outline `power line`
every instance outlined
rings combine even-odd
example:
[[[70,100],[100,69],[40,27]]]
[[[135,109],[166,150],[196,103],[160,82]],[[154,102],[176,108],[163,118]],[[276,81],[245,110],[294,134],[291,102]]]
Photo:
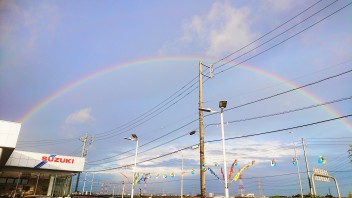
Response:
[[[289,40],[307,30],[323,21],[328,18],[332,16],[345,8],[352,4],[352,2],[340,8],[332,13],[321,19],[311,25],[296,33],[287,38],[272,46],[240,62],[235,65],[214,74],[215,75],[221,73],[222,73],[239,65],[258,56],[283,43],[284,43]],[[273,38],[269,40],[260,45],[253,49],[235,58],[228,61],[229,62],[224,63],[216,68],[214,68],[214,70],[223,66],[229,63],[234,61],[240,57],[241,57],[246,54],[247,54],[262,45],[272,40],[273,40]],[[325,6],[322,10],[326,8]],[[281,32],[278,36],[282,34]],[[309,17],[305,19],[305,20],[309,18]],[[331,5],[330,3],[329,6]]]
[[[291,113],[295,112],[309,109],[318,107],[323,106],[334,103],[343,101],[352,99],[352,96],[350,96],[348,97],[342,98],[334,100],[325,103],[315,104],[317,105],[312,105],[295,109],[288,110],[271,114],[268,114],[254,117],[241,119],[232,121],[228,121],[227,123],[235,123],[247,121],[259,119],[275,116]],[[214,125],[218,125],[221,123],[216,123],[212,124],[208,124],[208,126]]]
[[[140,119],[142,117],[143,119],[147,117],[146,114],[163,104],[171,98],[173,97],[187,86],[193,82],[197,77],[196,77],[190,81],[180,89],[163,101],[154,107],[150,110],[140,116],[125,124],[111,130],[104,132],[103,132],[99,134],[104,134],[105,132],[105,135],[101,135],[101,137],[96,139],[97,141],[100,140],[106,139],[112,136],[109,136],[110,135],[114,134],[113,130],[114,131],[124,126],[130,125],[130,123]],[[316,3],[307,8],[297,15],[296,15],[287,21],[265,34],[261,37],[260,37],[248,45],[248,46],[264,37],[268,34],[269,34],[273,31],[284,25],[295,18],[301,14],[305,12],[320,2],[320,1]],[[141,125],[158,115],[177,103],[177,102],[181,100],[195,90],[194,88],[193,90],[189,92],[183,97],[177,101],[170,105],[165,109],[147,120],[127,130],[130,130],[136,127]],[[342,8],[341,8],[323,19],[322,20],[326,19],[327,18],[341,10],[351,4],[349,4]],[[182,95],[185,91],[184,91],[175,98],[168,102],[168,103],[174,100],[178,97]],[[191,86],[186,89],[186,91],[196,84],[197,83],[193,83]],[[161,109],[161,108],[165,106],[165,105],[152,112],[154,113]],[[118,135],[124,133],[123,132],[113,135],[113,136]],[[270,49],[274,47],[278,45],[274,45]],[[258,56],[259,54],[258,54],[254,56]],[[98,134],[97,137],[100,137]],[[269,49],[265,50],[265,51],[269,50]],[[151,115],[150,113],[148,116]],[[314,25],[318,23],[313,24]],[[261,54],[262,53],[264,52],[259,53]],[[243,47],[244,48],[247,46]],[[250,57],[253,58],[255,57]]]
[[[346,118],[352,116],[352,114],[350,114],[348,115],[342,116],[335,118],[330,119],[316,122],[302,125],[292,127],[281,129],[270,131],[259,133],[246,135],[237,137],[227,138],[224,140],[230,140],[242,138],[251,137],[255,136],[268,134],[275,133],[283,131],[287,131],[290,130],[304,127],[314,125],[323,123],[327,122],[341,119]],[[220,139],[215,140],[207,141],[207,143],[212,142],[217,142],[222,140]]]
[[[335,1],[312,15],[301,22],[295,25],[294,27],[298,25],[312,16],[328,7],[334,3],[337,1]],[[158,113],[154,116],[153,116],[145,121],[137,125],[138,126],[139,126],[144,123],[148,121],[158,115],[166,110],[165,108],[164,110]],[[345,7],[341,8],[337,11],[336,11],[328,16],[319,21],[320,22],[331,16],[344,8]],[[167,109],[169,108],[178,102],[180,100],[177,101],[171,105],[167,107]],[[182,99],[190,93],[194,91],[193,90],[186,95],[180,99],[181,100]],[[312,24],[309,28],[313,26],[317,24],[317,23]],[[250,58],[250,59],[255,57],[256,56],[260,55],[258,54],[254,56]],[[189,83],[193,82],[196,78],[196,77],[191,81]],[[270,49],[276,46],[278,45],[274,45],[274,46],[270,48]],[[103,139],[109,138],[107,137],[105,138],[100,138]],[[286,32],[282,32],[280,35],[284,33]],[[194,82],[192,86],[196,84]],[[294,36],[298,35],[299,34],[295,34]],[[349,4],[345,6],[346,8]],[[100,140],[98,137],[97,140]],[[287,23],[286,21],[283,25],[286,23]],[[308,29],[308,28],[304,29],[304,30]],[[183,86],[182,90],[185,86]],[[304,10],[302,13],[305,12]],[[294,18],[297,17],[296,15]],[[289,37],[292,38],[293,36]],[[260,54],[263,53],[262,51]],[[248,58],[246,61],[249,60]],[[302,32],[301,30],[300,34]],[[225,63],[226,64],[230,62]],[[220,74],[222,72],[221,70]],[[180,93],[179,97],[181,95]],[[159,107],[158,111],[160,109]],[[153,114],[155,112],[154,110]],[[120,134],[124,132],[119,133]],[[269,49],[265,50],[266,51]],[[230,61],[231,62],[234,60]]]
[[[320,83],[334,78],[341,76],[350,72],[352,72],[352,70],[348,70],[348,71],[343,72],[323,79],[306,84],[302,86],[298,87],[282,92],[266,97],[253,101],[237,106],[230,108],[229,108],[224,111],[227,111],[242,107],[259,102],[273,98],[281,95],[295,91],[303,88],[306,87]],[[199,120],[195,119],[191,121],[176,129],[146,143],[140,146],[141,147],[142,147],[167,136]],[[99,161],[113,158],[129,152],[133,151],[133,149],[127,151],[120,154],[101,159],[102,160],[97,160],[91,162],[95,162]],[[327,103],[333,103],[341,100],[341,101],[346,99],[342,98],[343,99],[338,99],[335,101],[331,101]],[[215,114],[217,113],[212,113],[205,116],[204,117],[210,116]],[[304,107],[303,109],[308,109],[308,107]],[[283,112],[281,113],[276,113],[279,114],[284,114]],[[267,117],[271,117],[268,114]],[[349,97],[345,100],[350,99]],[[209,124],[211,125],[206,125],[209,126],[214,124]],[[315,105],[318,106],[320,105]]]
[[[327,122],[333,121],[345,118],[352,116],[352,113],[348,115],[342,116],[329,119],[315,122],[286,128],[280,129],[264,132],[252,134],[244,135],[235,137],[225,138],[224,140],[226,141],[236,139],[251,137],[269,134],[281,132],[304,127],[320,124]],[[164,157],[177,153],[184,150],[192,148],[192,146],[188,146],[181,149],[155,157],[146,160],[140,161],[136,164],[141,164],[147,162]],[[134,165],[132,164],[128,164],[130,165],[126,165],[117,167],[103,169],[97,170],[88,170],[85,172],[102,172],[112,170],[120,169],[126,167]],[[214,139],[216,140],[205,141],[205,143],[218,142],[223,140],[220,139]]]
[[[238,52],[239,52],[244,49],[255,43],[263,38],[273,32],[286,24],[299,16],[313,7],[319,3],[323,1],[321,0],[313,4],[307,8],[302,11],[298,14],[281,24],[268,32],[263,35],[259,37],[253,41],[228,55],[212,63],[214,64],[211,65],[214,65],[230,57]]]
[[[301,86],[295,88],[282,92],[276,94],[263,98],[250,102],[237,106],[230,108],[229,108],[223,111],[228,111],[245,106],[256,103],[262,101],[270,99],[287,93],[292,92],[296,90],[300,89],[313,85],[323,82],[327,80],[335,78],[351,72],[352,72],[352,70],[348,70],[348,71],[343,72],[326,78]]]

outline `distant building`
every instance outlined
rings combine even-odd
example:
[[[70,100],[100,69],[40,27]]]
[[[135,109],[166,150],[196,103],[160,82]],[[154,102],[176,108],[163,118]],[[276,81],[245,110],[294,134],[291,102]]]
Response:
[[[59,155],[55,154],[39,153],[17,150],[16,146],[21,127],[20,123],[11,122],[0,120],[0,197],[17,197],[27,195],[43,195],[61,197],[69,195],[71,191],[72,176],[76,173],[83,171],[86,158]]]
[[[240,197],[250,198],[254,198],[256,196],[252,193],[248,193],[246,194],[240,194]]]

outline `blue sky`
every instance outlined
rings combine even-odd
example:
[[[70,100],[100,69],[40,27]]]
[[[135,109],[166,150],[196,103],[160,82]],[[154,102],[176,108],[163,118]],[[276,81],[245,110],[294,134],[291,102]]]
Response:
[[[218,110],[218,101],[224,99],[228,101],[228,107],[224,114],[226,139],[300,126],[351,114],[351,72],[343,73],[351,70],[352,30],[349,20],[352,14],[351,1],[271,1],[152,1],[146,2],[128,1],[10,1],[0,1],[0,120],[23,122],[17,149],[30,151],[80,156],[81,141],[77,140],[87,132],[97,140],[89,146],[86,169],[98,171],[95,175],[96,181],[116,183],[116,190],[121,191],[122,173],[132,176],[131,167],[109,171],[100,171],[108,168],[124,166],[133,163],[134,143],[122,139],[133,133],[138,134],[140,146],[138,159],[145,162],[138,164],[138,172],[164,175],[175,172],[176,178],[165,180],[152,178],[147,182],[146,193],[179,193],[180,187],[181,159],[184,158],[185,174],[185,194],[199,193],[199,153],[195,150],[187,150],[153,160],[147,160],[199,143],[197,74],[199,60],[208,65],[214,64],[215,77],[204,82],[203,89],[203,106]],[[351,117],[340,120],[336,120],[264,135],[226,140],[227,167],[237,158],[240,168],[255,159],[257,163],[244,172],[243,181],[245,192],[259,194],[257,185],[259,179],[265,195],[291,195],[299,193],[299,189],[296,169],[290,162],[294,154],[290,131],[294,132],[304,193],[309,192],[301,140],[305,137],[310,169],[314,167],[327,170],[338,179],[342,195],[346,196],[351,188],[352,165],[349,161],[347,152],[352,139]],[[221,142],[210,142],[221,138],[220,129],[217,125],[220,121],[219,113],[205,116],[206,164],[219,175],[222,164]],[[207,193],[223,194],[223,185],[207,170]],[[274,116],[243,121],[238,120],[279,113],[334,101],[330,104]],[[241,107],[236,107],[314,82],[319,83]],[[335,194],[333,183],[317,183],[319,195],[327,195],[329,187]],[[231,182],[230,195],[238,194],[238,182]],[[323,165],[316,161],[321,154],[327,158],[327,163]],[[273,158],[279,163],[275,168],[269,165]],[[94,191],[100,191],[100,183],[94,183]],[[39,105],[38,110],[21,120],[26,115]],[[193,130],[198,132],[192,136],[184,135]],[[190,172],[191,168],[196,170],[194,176]],[[218,167],[212,166],[215,162],[220,163]]]

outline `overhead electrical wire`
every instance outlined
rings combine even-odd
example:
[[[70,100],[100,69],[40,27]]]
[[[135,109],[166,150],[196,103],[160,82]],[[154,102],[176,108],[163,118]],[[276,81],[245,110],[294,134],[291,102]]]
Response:
[[[224,110],[224,111],[228,111],[245,106],[256,103],[262,101],[270,99],[287,93],[300,89],[313,85],[335,78],[349,73],[352,72],[352,70],[348,70],[348,71],[343,72],[320,80],[297,87],[289,90],[272,95],[267,97],[263,98],[250,102],[237,106],[230,108]]]
[[[342,116],[333,118],[305,124],[291,127],[285,128],[269,131],[251,134],[233,137],[223,139],[226,141],[230,140],[237,139],[252,137],[257,136],[264,135],[286,131],[299,128],[311,126],[328,122],[334,121],[352,116],[352,114]],[[163,154],[159,156],[137,162],[137,164],[140,164],[164,157],[180,152],[184,150],[192,148],[193,144],[192,146],[185,147],[169,153]],[[102,172],[112,170],[120,169],[125,167],[129,167],[135,164],[129,164],[127,165],[117,167],[109,168],[108,168],[97,170],[87,170],[84,172]],[[214,140],[205,141],[204,143],[218,142],[223,140],[221,139],[216,139]]]
[[[308,106],[290,110],[285,111],[276,113],[259,116],[237,120],[231,121],[226,122],[228,123],[233,123],[247,121],[264,118],[281,115],[298,111],[306,110],[312,108],[318,107],[343,101],[352,99],[352,95],[348,97],[344,97],[344,98],[337,99],[324,103]],[[97,160],[91,161],[86,164],[93,165],[102,164],[107,162],[102,162],[100,161],[105,161],[105,160],[114,158],[130,152],[135,150],[134,149],[130,149],[130,150],[123,152],[119,154],[115,155],[105,158]],[[154,149],[181,138],[190,134],[187,133],[171,140],[148,149],[141,152],[146,152]],[[140,147],[142,147],[162,138],[171,133],[170,131],[170,133],[163,135],[163,136],[153,140],[141,145]],[[120,159],[118,159],[118,161],[131,157],[135,156],[134,155],[130,155]],[[213,124],[209,124],[206,126],[219,125],[219,123],[215,123]],[[183,126],[186,126],[191,123],[192,123],[198,120],[194,120]],[[180,129],[176,129],[171,132],[173,132]],[[101,163],[93,163],[95,162],[99,162]],[[115,158],[114,163],[116,160]]]
[[[348,6],[352,4],[352,2],[342,7],[325,17],[319,20],[311,25],[307,27],[295,34],[287,38],[275,45],[251,57],[240,63],[236,64],[237,65],[241,64],[263,53],[283,43],[292,38],[305,31],[321,22],[326,19],[332,16]],[[305,21],[318,13],[332,5],[333,3],[337,2],[337,0],[332,3],[328,5],[316,12],[312,15],[298,23],[282,33],[273,38],[279,37],[277,36],[281,35],[294,27],[295,27]],[[233,59],[217,67],[218,68],[229,63],[234,61],[236,59]],[[229,68],[216,73],[217,74],[221,73],[223,72],[229,69]],[[152,118],[160,114],[158,114],[154,116],[147,120],[148,121]],[[173,103],[170,107],[169,105],[167,109],[174,105]],[[254,49],[256,49],[260,46],[258,46]],[[269,41],[273,40],[274,39],[270,39]],[[181,98],[182,100],[185,96]],[[296,14],[296,16],[294,18],[298,16]],[[187,95],[191,93],[189,91],[189,93]],[[267,43],[268,41],[264,42]],[[262,46],[263,44],[259,45]],[[247,54],[248,52],[244,53]],[[142,124],[145,123],[144,121]],[[193,86],[195,84],[194,82]],[[178,99],[177,103],[179,101]],[[162,113],[164,111],[163,109]],[[242,56],[245,54],[241,55]],[[232,68],[234,67],[229,67]]]
[[[276,28],[277,29],[287,23],[303,13],[308,10],[320,2],[318,2],[307,8],[303,11],[297,15],[293,17],[289,20],[285,22]],[[177,93],[192,82],[196,79],[198,78],[196,77],[189,82],[189,83],[184,86],[179,90],[175,93]],[[314,15],[324,9],[330,6],[334,3],[336,2],[336,1],[326,6],[322,9],[314,14]],[[174,102],[172,105],[167,107],[165,110],[169,108],[175,104]],[[148,121],[156,116],[156,115],[146,120]],[[163,101],[163,103],[168,100],[168,99],[172,97],[171,95],[169,98]],[[197,83],[193,83],[191,87],[195,85]],[[165,111],[164,110],[158,113],[157,114],[158,116],[161,112]],[[311,16],[303,20],[304,21],[311,17]],[[261,39],[262,38],[260,38],[253,42],[255,42]],[[150,115],[157,111],[153,111],[153,112],[148,115]],[[296,26],[303,22],[301,22],[295,25]],[[139,116],[145,118],[147,118],[144,116]],[[142,124],[146,122],[147,121],[140,123]],[[161,103],[157,105],[158,106],[160,106]],[[184,98],[185,96],[180,99],[180,100]],[[162,108],[158,108],[157,110],[161,109]],[[99,140],[99,137],[96,139]],[[177,95],[180,96],[181,94]],[[161,106],[164,107],[165,105]],[[119,133],[120,134],[124,132]],[[273,31],[276,29],[272,30]],[[187,96],[189,93],[186,95]],[[176,102],[177,103],[179,100]],[[326,18],[328,18],[327,16]],[[173,101],[172,99],[171,101]],[[150,112],[149,110],[148,112]],[[144,113],[143,115],[145,115]]]
[[[287,21],[275,28],[271,31],[263,36],[262,37],[264,37],[268,34],[282,26],[286,24],[288,24],[287,23],[308,10],[320,2],[320,1],[310,6],[297,15],[296,15]],[[169,99],[176,95],[178,93],[182,90],[188,85],[198,78],[196,77],[190,81],[180,89],[173,94],[169,97],[151,109],[152,110],[158,107]],[[119,128],[120,127],[113,129],[106,132],[103,132],[99,134],[109,133],[114,131]],[[150,112],[150,110],[145,113],[138,117],[133,120],[134,121],[146,115],[146,113]],[[97,135],[97,140],[107,139],[109,137],[108,134],[106,138],[99,139],[99,135]],[[178,101],[173,103],[171,106],[167,107],[167,109],[169,108],[179,101],[178,99]],[[191,92],[187,93],[186,97],[188,95],[195,90],[194,88]],[[260,37],[254,41],[252,42],[255,42],[261,39],[261,37]],[[130,122],[127,123],[121,126],[124,126],[129,125]],[[158,115],[158,114],[147,120],[148,121],[154,117]],[[327,18],[332,15],[332,14],[327,17],[324,18]],[[194,86],[195,83],[192,83],[194,84],[190,87]],[[340,8],[338,11],[342,9],[344,8]],[[184,98],[185,96],[180,99],[180,100]],[[146,122],[146,121],[142,123],[140,124],[142,124]],[[181,94],[177,95],[180,96]],[[347,6],[346,4],[345,8]],[[189,89],[188,87],[187,91]],[[120,134],[124,132],[119,133]],[[263,53],[262,51],[261,53]],[[131,130],[130,128],[129,130]]]
[[[295,91],[303,88],[306,87],[320,83],[334,78],[339,77],[348,73],[352,72],[352,70],[350,70],[331,76],[327,77],[323,79],[306,84],[302,86],[291,89],[266,97],[253,101],[237,106],[225,109],[224,111],[227,111],[235,109],[242,107],[259,102],[273,98],[281,95]],[[167,136],[199,120],[197,119],[195,119],[191,121],[176,129],[146,143],[140,146],[141,147],[142,147]],[[104,158],[100,160],[95,160],[91,162],[101,161],[101,160],[106,159],[110,159],[123,154],[133,151],[133,149],[131,149],[127,151],[120,154]],[[210,114],[203,116],[206,117],[216,114],[217,113],[212,113]]]
[[[328,102],[312,105],[298,108],[284,111],[275,113],[258,116],[249,118],[239,119],[240,120],[227,121],[227,123],[235,123],[247,121],[259,119],[271,117],[281,115],[295,112],[305,110],[322,106],[335,103],[340,102],[347,100],[351,100],[352,98],[352,96],[348,96],[350,97],[346,97],[338,99],[333,100]],[[208,124],[207,126],[215,125],[219,125],[221,123],[216,123],[212,124]]]
[[[316,5],[323,1],[321,0],[320,0],[305,9],[296,15],[292,17],[283,23],[264,34],[253,41],[237,50],[222,58],[212,63],[212,65],[215,65],[220,62],[230,57],[238,52],[239,52],[244,49],[255,43],[268,35],[286,24],[304,13],[315,6]]]
[[[224,63],[219,66],[217,66],[214,70],[224,66],[231,62],[232,62],[245,55],[272,41],[285,33],[289,31],[308,20],[309,19],[319,13],[332,5],[338,1],[336,0],[322,8],[308,17],[304,19],[303,20],[287,29],[261,44],[246,52]],[[257,56],[278,45],[283,43],[301,33],[316,25],[317,24],[335,14],[335,12],[331,14],[316,22],[304,29],[293,35],[273,46],[261,52],[256,55],[249,58],[242,62],[237,64],[238,65],[251,59]],[[222,73],[223,72],[219,72],[215,74]],[[226,69],[227,70],[222,70],[224,71],[228,70]],[[342,9],[345,7],[341,8]]]

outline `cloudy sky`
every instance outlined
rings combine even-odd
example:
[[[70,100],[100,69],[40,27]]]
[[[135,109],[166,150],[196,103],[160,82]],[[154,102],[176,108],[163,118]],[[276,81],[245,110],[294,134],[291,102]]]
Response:
[[[143,193],[167,193],[180,194],[181,162],[183,158],[185,172],[184,183],[184,194],[199,194],[199,150],[183,149],[199,143],[198,102],[198,87],[199,61],[208,66],[213,65],[213,78],[203,77],[203,106],[218,111],[218,100],[228,100],[224,114],[227,164],[228,169],[234,160],[238,160],[233,177],[240,168],[255,160],[255,164],[243,172],[242,182],[246,193],[270,195],[291,195],[300,193],[296,166],[291,165],[294,154],[293,141],[297,147],[298,163],[301,174],[303,191],[306,195],[309,191],[303,152],[302,137],[307,144],[307,156],[310,172],[314,168],[324,169],[337,178],[342,195],[346,196],[351,189],[352,165],[348,156],[349,146],[352,142],[351,101],[352,65],[352,27],[350,23],[352,16],[352,1],[275,1],[271,0],[255,1],[122,1],[19,1],[2,0],[0,7],[0,119],[23,123],[17,148],[21,150],[77,156],[81,155],[82,142],[78,139],[87,132],[89,137],[94,136],[94,142],[88,146],[86,170],[95,172],[94,191],[101,191],[101,182],[109,182],[108,190],[121,192],[124,174],[131,180],[135,143],[124,139],[133,133],[137,134],[139,141],[137,170],[140,174],[149,173],[153,177],[136,187],[143,189]],[[206,166],[212,169],[221,179],[222,153],[220,118],[218,113],[204,113]],[[205,172],[207,193],[223,194],[223,184],[209,170]],[[334,182],[316,182],[318,194],[325,195],[330,192],[337,197]],[[239,193],[240,181],[232,181],[229,185],[231,196]],[[319,155],[326,158],[326,164],[318,164]],[[204,74],[209,75],[210,70],[203,66]],[[272,159],[277,162],[277,166],[271,166]],[[195,134],[190,137],[189,132],[194,130]],[[92,176],[91,172],[86,177],[90,180]],[[171,173],[176,174],[175,178],[170,178]],[[161,175],[169,175],[166,180]]]

